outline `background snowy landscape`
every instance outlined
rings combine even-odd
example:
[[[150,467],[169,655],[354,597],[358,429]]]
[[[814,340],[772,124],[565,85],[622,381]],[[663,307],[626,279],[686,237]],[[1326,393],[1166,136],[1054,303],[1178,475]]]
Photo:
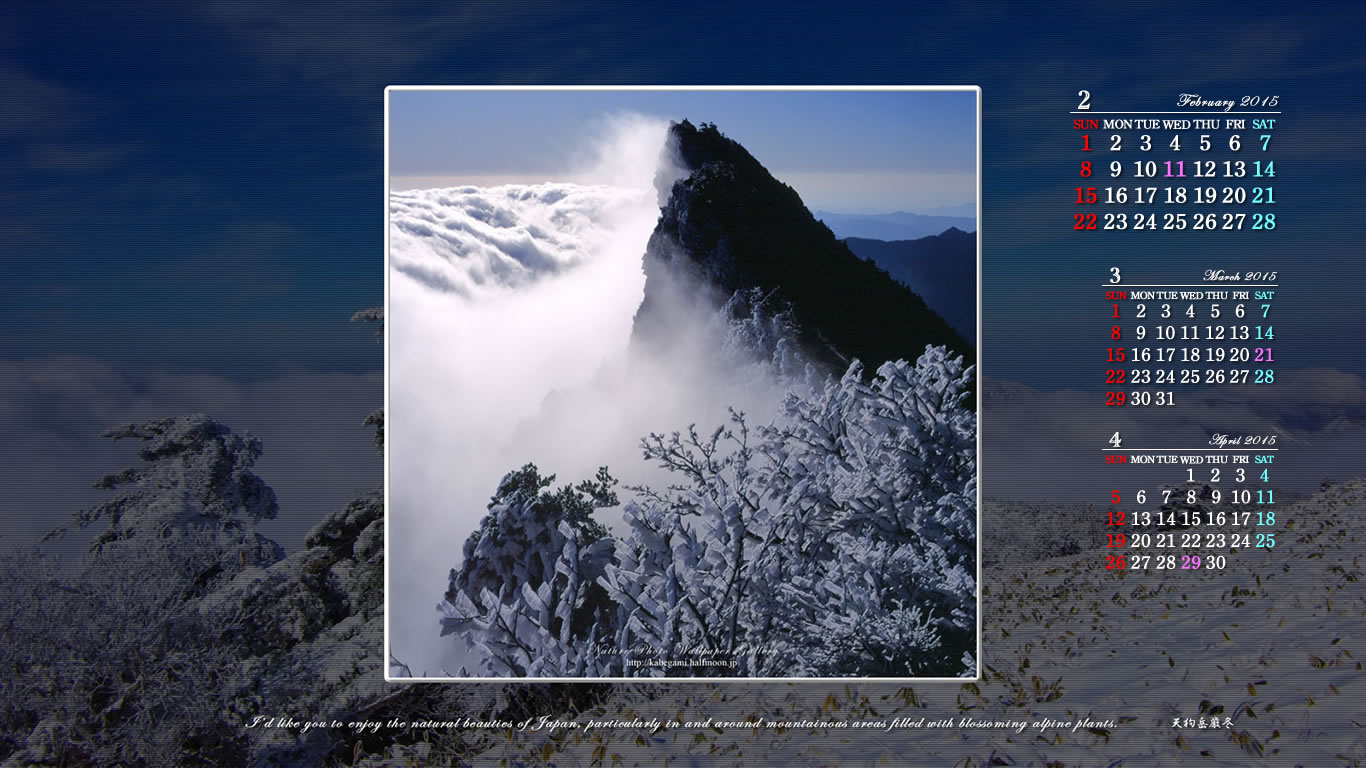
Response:
[[[1366,359],[1353,353],[1353,329],[1365,326],[1360,253],[1366,225],[1351,207],[1366,158],[1357,125],[1360,11],[1213,3],[1199,35],[1172,33],[1171,18],[1201,23],[1188,4],[1023,8],[988,2],[898,16],[883,4],[804,7],[668,5],[625,14],[573,3],[331,5],[312,9],[252,3],[123,6],[10,4],[0,14],[0,258],[9,270],[0,285],[0,398],[4,611],[0,765],[240,766],[929,764],[1071,766],[1362,765],[1360,574]],[[983,89],[983,581],[983,680],[970,683],[403,684],[385,682],[381,468],[382,348],[373,337],[382,300],[383,87],[409,83],[979,83]],[[1253,394],[1211,390],[1178,414],[1122,424],[1143,437],[1198,437],[1217,425],[1248,424],[1283,434],[1286,500],[1276,552],[1234,554],[1227,571],[1169,580],[1100,574],[1091,511],[1110,486],[1086,467],[1097,430],[1117,416],[1095,405],[1094,304],[1057,298],[1087,296],[1097,283],[1095,250],[1060,225],[1076,156],[1066,118],[1083,86],[1107,109],[1164,109],[1181,90],[1223,99],[1262,91],[1282,97],[1283,226],[1270,238],[1201,240],[1201,254],[1216,261],[1258,252],[1295,284],[1280,300],[1295,338],[1275,388]],[[833,217],[966,216],[916,200],[842,208],[816,189],[853,189],[833,168],[803,168],[726,116],[685,109],[743,143],[843,239],[879,235],[839,229]],[[1188,241],[1157,237],[1108,243],[1142,277],[1168,276],[1191,262]],[[496,132],[565,157],[577,143],[552,113],[509,119]],[[545,182],[499,175],[492,152],[477,179],[396,184],[395,191]],[[500,726],[441,726],[463,716],[485,723],[544,717],[597,726],[522,732]],[[428,618],[448,585],[446,573],[419,587]],[[822,122],[804,111],[786,118],[805,137]],[[561,485],[594,477],[547,466]],[[631,720],[683,720],[661,732]],[[396,718],[405,728],[347,727]],[[464,541],[441,542],[453,563]],[[629,187],[600,177],[572,183]]]

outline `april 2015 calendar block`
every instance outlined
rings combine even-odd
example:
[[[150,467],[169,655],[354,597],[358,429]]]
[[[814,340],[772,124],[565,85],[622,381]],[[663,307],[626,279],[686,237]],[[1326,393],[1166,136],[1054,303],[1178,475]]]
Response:
[[[1127,493],[1117,488],[1111,492],[1110,507],[1105,514],[1106,536],[1104,562],[1106,569],[1196,570],[1225,568],[1228,556],[1247,549],[1273,549],[1276,545],[1276,490],[1273,479],[1273,467],[1278,451],[1276,435],[1212,435],[1207,447],[1186,449],[1126,448],[1121,433],[1113,434],[1106,449],[1105,464],[1117,469],[1117,481],[1123,477],[1123,468],[1158,465],[1175,481]]]

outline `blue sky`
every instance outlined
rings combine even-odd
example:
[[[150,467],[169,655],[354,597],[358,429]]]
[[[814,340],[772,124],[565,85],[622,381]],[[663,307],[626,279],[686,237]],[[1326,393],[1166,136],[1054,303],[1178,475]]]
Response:
[[[535,182],[564,170],[566,159],[600,133],[606,116],[636,114],[662,119],[714,122],[802,195],[809,208],[847,212],[878,213],[900,210],[919,211],[976,204],[976,91],[812,91],[680,92],[658,91],[395,91],[391,94],[390,141],[391,174],[397,186],[433,185],[491,176],[518,177]]]

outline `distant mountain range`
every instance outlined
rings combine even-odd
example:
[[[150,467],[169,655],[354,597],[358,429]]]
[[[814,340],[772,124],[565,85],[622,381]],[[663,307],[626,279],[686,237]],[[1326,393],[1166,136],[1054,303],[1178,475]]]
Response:
[[[976,340],[976,234],[955,228],[950,228],[940,234],[908,240],[885,240],[850,237],[843,241],[855,255],[870,259],[896,280],[906,285],[960,333],[970,340]]]
[[[896,212],[884,214],[842,214],[820,211],[815,211],[813,215],[824,222],[838,238],[862,238],[882,240],[911,240],[942,233],[952,227],[966,232],[975,232],[977,228],[976,218],[971,216],[926,215],[906,212]]]

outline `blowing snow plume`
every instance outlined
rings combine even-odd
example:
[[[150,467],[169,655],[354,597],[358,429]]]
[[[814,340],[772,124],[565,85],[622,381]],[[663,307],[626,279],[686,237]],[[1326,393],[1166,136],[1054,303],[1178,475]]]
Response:
[[[403,674],[450,676],[956,676],[971,670],[975,603],[975,417],[965,408],[972,350],[913,294],[854,257],[811,217],[797,195],[713,127],[630,120],[604,135],[591,168],[561,182],[396,193],[391,200],[389,642]],[[842,611],[828,612],[828,591],[874,560],[893,578],[849,592]],[[444,600],[433,615],[434,587],[445,582]],[[842,439],[819,433],[841,423]],[[711,660],[683,657],[702,648]]]

